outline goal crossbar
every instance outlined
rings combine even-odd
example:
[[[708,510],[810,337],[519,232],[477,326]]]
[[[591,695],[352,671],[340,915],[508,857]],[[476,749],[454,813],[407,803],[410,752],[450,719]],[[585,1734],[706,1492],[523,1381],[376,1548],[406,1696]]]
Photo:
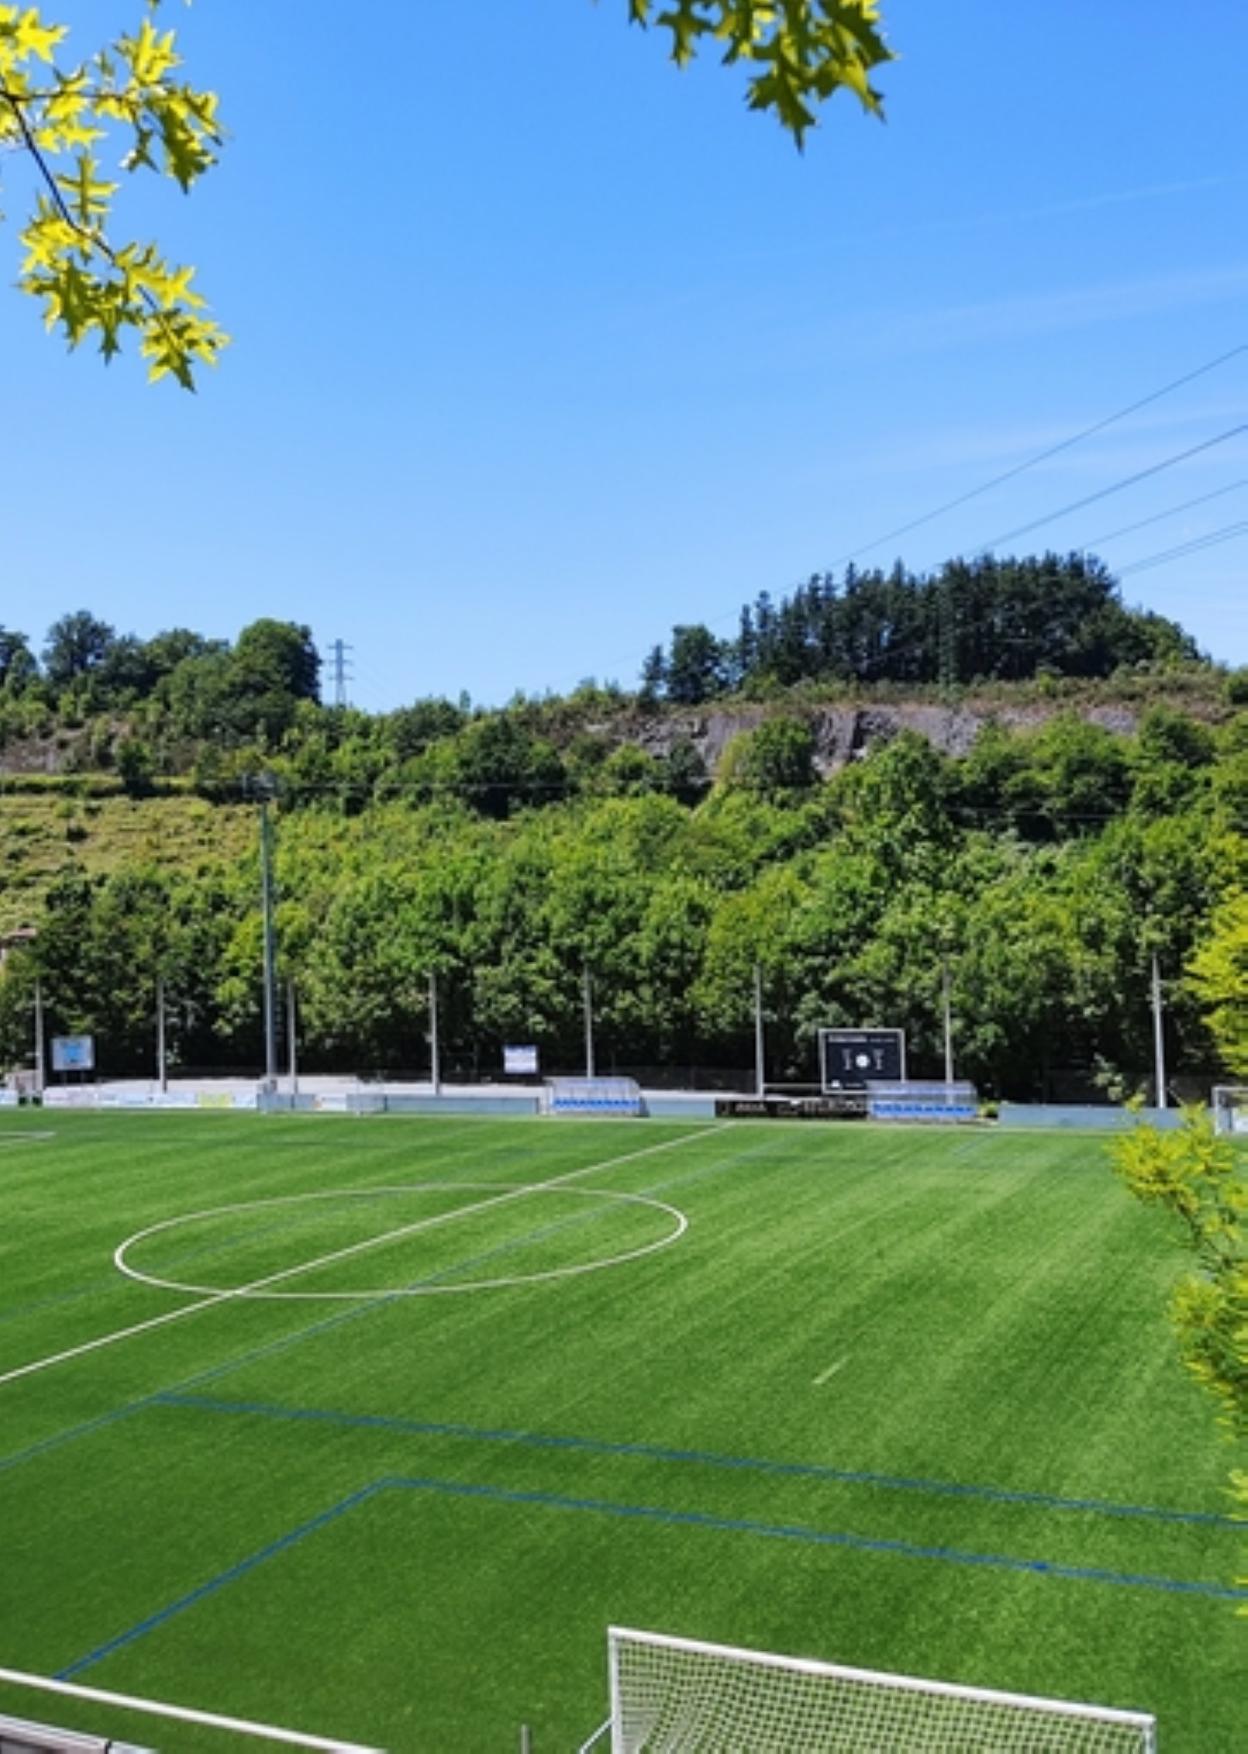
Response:
[[[747,1746],[756,1754],[808,1745],[813,1734],[821,1751],[882,1748],[914,1754],[956,1747],[1005,1754],[1012,1748],[1156,1754],[1156,1721],[1150,1714],[901,1675],[612,1626],[609,1631],[612,1754],[680,1749],[684,1754]]]

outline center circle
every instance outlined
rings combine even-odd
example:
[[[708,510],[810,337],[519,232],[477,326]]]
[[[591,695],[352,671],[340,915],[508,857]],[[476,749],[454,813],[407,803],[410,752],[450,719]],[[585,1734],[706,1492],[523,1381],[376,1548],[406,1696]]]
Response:
[[[236,1203],[172,1217],[138,1231],[117,1246],[112,1259],[123,1276],[152,1287],[209,1298],[284,1301],[367,1301],[491,1290],[561,1279],[604,1270],[656,1253],[677,1241],[688,1227],[688,1219],[677,1207],[646,1195],[546,1184],[528,1187],[472,1182],[432,1182],[392,1186],[336,1189]],[[667,1227],[661,1235],[637,1245],[565,1265],[482,1278],[439,1282],[439,1276],[492,1256],[517,1251],[581,1220],[571,1216],[509,1239],[409,1284],[362,1289],[302,1290],[285,1289],[286,1280],[336,1265],[339,1261],[510,1206],[550,1196],[648,1209],[660,1215]],[[140,1269],[128,1257],[148,1240],[237,1215],[276,1213],[283,1209],[310,1207],[319,1202],[349,1201],[459,1192],[486,1194],[490,1197],[447,1209],[345,1245],[308,1260],[263,1273],[242,1284],[197,1283]],[[257,1241],[279,1225],[253,1229],[216,1246],[229,1247]],[[213,1243],[194,1253],[213,1252]]]

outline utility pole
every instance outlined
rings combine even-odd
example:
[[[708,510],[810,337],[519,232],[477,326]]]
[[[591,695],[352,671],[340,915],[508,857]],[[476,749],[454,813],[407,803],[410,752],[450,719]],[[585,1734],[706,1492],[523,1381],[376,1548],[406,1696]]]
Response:
[[[428,979],[430,1030],[431,1072],[432,1095],[439,1096],[441,1091],[441,1079],[438,1022],[438,999],[436,974],[430,970]]]
[[[1158,957],[1154,950],[1151,960],[1151,998],[1153,1014],[1156,1094],[1155,1102],[1158,1109],[1167,1109],[1167,1098],[1163,1021],[1163,1002]]]
[[[763,990],[761,964],[755,963],[753,971],[754,981],[755,1043],[755,1071],[756,1093],[760,1098],[764,1095],[765,1085],[765,1044],[763,1010]]]
[[[34,995],[34,1037],[35,1073],[34,1090],[37,1097],[41,1100],[44,1093],[45,1065],[44,1021],[41,980],[36,975]]]
[[[592,982],[588,964],[583,967],[583,1001],[585,1052],[585,1077],[592,1078],[595,1072],[592,997]]]
[[[333,681],[334,689],[334,707],[343,708],[348,704],[347,695],[347,684],[350,679],[349,670],[350,663],[345,654],[353,650],[352,646],[339,638],[331,643]]]
[[[954,1082],[954,1065],[952,1029],[951,978],[950,964],[947,958],[942,963],[942,997],[945,1073],[945,1084],[951,1087]]]
[[[270,1092],[276,1089],[277,1074],[275,937],[274,933],[271,828],[269,809],[272,785],[271,776],[264,775],[260,782],[261,893],[263,928],[263,956],[265,1063],[265,1088]]]

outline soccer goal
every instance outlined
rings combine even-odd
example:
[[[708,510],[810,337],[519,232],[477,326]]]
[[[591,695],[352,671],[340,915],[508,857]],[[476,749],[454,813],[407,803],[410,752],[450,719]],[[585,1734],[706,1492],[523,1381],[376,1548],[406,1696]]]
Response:
[[[630,1077],[561,1077],[545,1080],[542,1108],[550,1114],[643,1115],[645,1110],[639,1085]]]
[[[1155,1720],[1148,1715],[935,1682],[624,1629],[609,1628],[611,1716],[598,1735],[614,1754],[725,1754],[725,1750],[750,1750],[750,1754],[782,1754],[818,1749],[821,1754],[947,1754],[954,1749],[975,1754],[1155,1754]]]
[[[1215,1129],[1220,1134],[1248,1134],[1248,1085],[1225,1085],[1213,1087],[1211,1099]]]

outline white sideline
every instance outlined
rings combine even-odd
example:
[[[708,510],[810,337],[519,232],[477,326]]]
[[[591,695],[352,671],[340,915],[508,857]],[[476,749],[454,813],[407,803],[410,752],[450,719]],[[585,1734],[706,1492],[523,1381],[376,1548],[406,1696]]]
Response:
[[[384,1754],[383,1750],[179,1706],[152,1701],[53,1679],[0,1668],[0,1682],[133,1711],[299,1747],[324,1751],[328,1754]]]
[[[377,1246],[535,1192],[551,1189],[588,1175],[612,1168],[689,1143],[724,1129],[726,1122],[574,1170],[541,1182],[510,1187],[498,1195],[411,1224],[262,1278],[245,1286],[211,1295],[196,1302],[0,1374],[0,1387],[139,1334],[173,1322],[225,1302],[244,1299],[272,1285]]]

